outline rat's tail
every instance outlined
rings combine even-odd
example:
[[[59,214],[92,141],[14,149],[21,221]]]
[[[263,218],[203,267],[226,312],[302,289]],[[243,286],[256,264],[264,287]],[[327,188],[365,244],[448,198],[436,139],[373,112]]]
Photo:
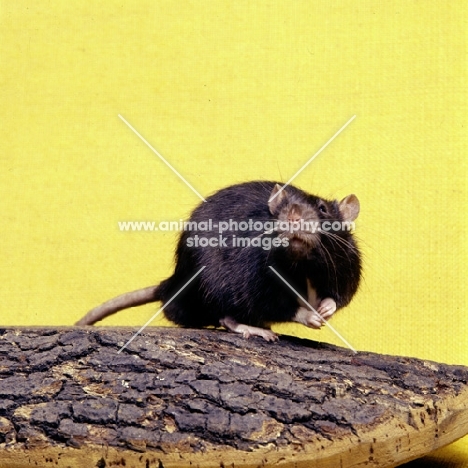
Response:
[[[123,294],[112,299],[91,310],[80,320],[75,325],[79,326],[92,325],[108,316],[113,314],[121,310],[128,308],[146,304],[160,300],[159,286],[151,286],[146,288]]]

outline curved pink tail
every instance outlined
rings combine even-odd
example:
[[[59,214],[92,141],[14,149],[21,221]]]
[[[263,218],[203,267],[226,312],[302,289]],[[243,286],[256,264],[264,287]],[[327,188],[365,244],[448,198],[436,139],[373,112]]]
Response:
[[[108,316],[113,314],[121,310],[142,305],[149,303],[154,302],[159,300],[158,286],[151,286],[146,288],[123,294],[112,299],[102,304],[88,312],[82,319],[74,324],[78,326],[92,325]]]

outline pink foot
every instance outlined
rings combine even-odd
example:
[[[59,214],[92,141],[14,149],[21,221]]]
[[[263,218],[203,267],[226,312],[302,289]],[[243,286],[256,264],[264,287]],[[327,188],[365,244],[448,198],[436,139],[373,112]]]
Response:
[[[336,310],[336,304],[334,300],[330,298],[326,298],[321,300],[317,308],[317,312],[313,311],[308,307],[299,307],[293,319],[293,321],[303,324],[309,327],[318,329],[325,325],[325,321],[330,317],[331,317]]]
[[[319,329],[324,325],[324,321],[316,312],[304,307],[299,307],[293,319],[293,321],[300,323],[308,327]]]
[[[319,314],[320,314],[322,318],[327,319],[333,315],[336,310],[336,303],[333,299],[329,298],[324,298],[326,299],[321,300],[317,310]]]
[[[257,336],[261,337],[270,342],[278,340],[277,335],[270,330],[238,323],[235,319],[229,316],[227,316],[220,320],[220,325],[233,332],[237,333],[242,334],[244,338],[248,338],[252,336]]]

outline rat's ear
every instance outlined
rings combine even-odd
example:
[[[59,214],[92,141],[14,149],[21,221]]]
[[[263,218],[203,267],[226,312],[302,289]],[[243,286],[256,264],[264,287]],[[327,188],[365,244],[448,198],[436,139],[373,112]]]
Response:
[[[287,197],[286,193],[279,184],[276,184],[271,193],[268,202],[269,210],[271,214],[275,213],[277,208],[282,201]]]
[[[358,199],[355,195],[351,194],[344,198],[339,204],[339,211],[343,217],[344,221],[354,221],[358,216],[360,209],[360,204]]]

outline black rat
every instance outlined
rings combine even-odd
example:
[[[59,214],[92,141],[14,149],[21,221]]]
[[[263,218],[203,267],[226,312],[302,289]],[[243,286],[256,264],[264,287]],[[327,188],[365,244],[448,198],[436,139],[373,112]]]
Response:
[[[360,206],[356,195],[349,195],[340,202],[327,200],[307,193],[291,185],[282,188],[278,182],[255,181],[235,185],[219,190],[194,210],[190,218],[189,228],[181,233],[176,251],[176,262],[174,274],[158,285],[121,295],[95,308],[75,325],[91,325],[109,315],[123,309],[161,300],[167,318],[176,324],[187,327],[221,326],[245,336],[258,335],[269,341],[278,339],[269,327],[272,323],[295,321],[313,328],[320,328],[336,310],[347,305],[357,291],[361,275],[361,256],[351,231],[345,227],[358,217]],[[277,273],[293,287],[317,312],[313,310],[284,284]],[[177,292],[203,267],[202,271],[174,298]],[[212,231],[205,230],[211,219]]]

